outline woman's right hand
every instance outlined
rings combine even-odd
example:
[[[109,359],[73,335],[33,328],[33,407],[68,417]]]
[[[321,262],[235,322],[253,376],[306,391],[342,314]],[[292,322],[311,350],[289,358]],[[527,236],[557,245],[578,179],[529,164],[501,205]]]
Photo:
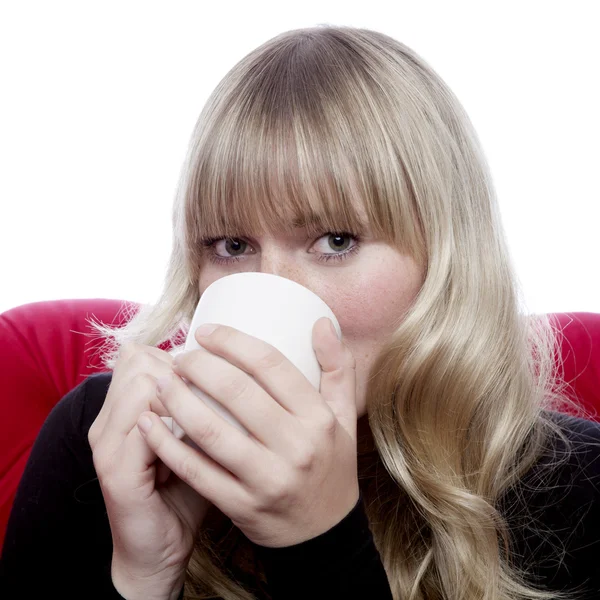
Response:
[[[176,599],[183,586],[186,568],[192,553],[196,533],[211,504],[177,477],[169,472],[147,445],[137,426],[139,415],[149,410],[161,416],[169,416],[156,394],[156,381],[158,377],[172,373],[172,356],[160,349],[135,343],[125,343],[121,347],[105,402],[89,431],[88,438],[93,454],[93,460],[105,501],[113,542],[111,573],[114,587],[126,600]]]

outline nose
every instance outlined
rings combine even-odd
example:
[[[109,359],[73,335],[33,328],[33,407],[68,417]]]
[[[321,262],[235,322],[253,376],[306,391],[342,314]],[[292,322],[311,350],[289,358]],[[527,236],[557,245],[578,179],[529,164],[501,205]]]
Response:
[[[285,252],[268,250],[264,248],[262,249],[259,268],[260,272],[275,275],[289,279],[307,287],[307,282],[306,271],[292,256]]]

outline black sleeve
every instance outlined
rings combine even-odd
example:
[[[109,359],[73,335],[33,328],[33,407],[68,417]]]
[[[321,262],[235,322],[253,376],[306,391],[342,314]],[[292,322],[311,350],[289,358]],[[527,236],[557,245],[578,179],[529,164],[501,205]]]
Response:
[[[559,440],[551,448],[548,456],[520,488],[520,498],[527,503],[527,512],[522,512],[517,497],[510,493],[503,505],[518,509],[508,519],[515,535],[514,560],[520,566],[527,566],[531,582],[542,586],[547,590],[576,591],[580,593],[579,600],[600,599],[600,424],[555,413],[556,419],[571,442],[573,449],[568,461],[563,461],[558,468],[553,467],[566,450]],[[273,600],[323,600],[332,598],[386,600],[392,600],[390,586],[370,531],[361,496],[360,500],[350,514],[337,525],[322,535],[297,545],[281,548],[267,548],[255,545],[257,554],[263,564]]]
[[[91,600],[123,600],[112,584],[110,573],[112,539],[104,502],[93,464],[92,453],[87,437],[89,429],[103,405],[111,379],[110,372],[91,376],[71,391],[54,407],[38,434],[18,488],[9,520],[0,563],[0,598],[58,597],[64,600],[85,598]],[[276,550],[260,548],[274,600],[310,597],[314,599],[335,597],[341,589],[348,590],[347,598],[392,599],[390,589],[369,528],[361,497],[356,506],[346,518],[329,531],[300,545]],[[314,589],[323,591],[324,596],[315,596]],[[304,589],[311,590],[311,594],[300,593]]]
[[[273,600],[329,600],[333,598],[343,598],[347,600],[393,600],[391,589],[379,554],[370,531],[361,493],[359,500],[352,511],[339,523],[319,536],[296,545],[280,548],[270,548],[254,545],[263,566]]]
[[[567,467],[561,470],[557,487],[548,498],[547,516],[545,522],[549,531],[559,538],[550,541],[558,542],[559,549],[564,552],[562,563],[558,569],[554,568],[555,583],[550,584],[558,589],[580,589],[584,598],[596,599],[600,597],[600,423],[590,421],[561,414],[557,418],[573,444]]]
[[[103,404],[111,378],[111,373],[93,374],[62,398],[52,410],[38,434],[18,488],[8,524],[0,562],[0,598],[23,598],[56,597],[63,599],[85,599],[123,600],[112,584],[110,569],[112,553],[112,539],[103,499],[92,461],[92,453],[87,438],[89,428]]]
[[[519,498],[512,490],[503,503],[513,533],[515,545],[513,555],[518,566],[529,571],[531,581],[550,590],[571,591],[580,592],[579,600],[600,599],[600,423],[551,412],[552,416],[572,443],[572,452],[568,454],[563,440],[555,440],[550,450],[540,463],[524,480],[517,490],[527,502],[528,513],[521,513]]]

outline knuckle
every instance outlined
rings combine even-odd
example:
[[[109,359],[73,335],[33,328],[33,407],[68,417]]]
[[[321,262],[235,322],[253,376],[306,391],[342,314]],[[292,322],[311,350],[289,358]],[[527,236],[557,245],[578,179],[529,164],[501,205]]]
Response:
[[[178,367],[184,369],[189,366],[190,358],[198,354],[198,350],[188,350],[186,351],[182,351],[176,354],[173,358],[173,360],[176,356]]]
[[[194,350],[190,350],[180,353],[177,358],[177,372],[181,373],[192,372],[196,371],[201,372],[206,369],[207,357],[210,361],[210,354],[204,349],[198,349]]]
[[[331,382],[337,384],[341,384],[347,379],[353,380],[355,377],[355,369],[348,366],[342,366],[335,370],[330,372],[328,376]]]
[[[198,436],[202,443],[202,446],[209,448],[215,446],[218,442],[221,436],[221,432],[220,429],[211,423],[204,423],[198,430]]]
[[[320,430],[328,434],[334,434],[337,429],[338,423],[337,419],[332,411],[327,411],[320,417],[319,422],[319,426]]]
[[[138,350],[128,358],[128,367],[135,371],[147,371],[151,370],[154,365],[152,361],[152,356],[142,350]]]
[[[225,383],[223,385],[222,393],[227,400],[235,402],[242,398],[246,398],[250,391],[250,380],[246,377],[232,377]]]
[[[306,445],[298,450],[296,452],[293,459],[293,464],[294,468],[300,471],[307,471],[312,469],[316,461],[317,454],[313,446]]]
[[[138,396],[143,397],[155,394],[156,386],[156,379],[147,372],[139,371],[133,377],[130,383],[133,392]]]
[[[268,504],[265,499],[265,498],[256,493],[251,493],[246,491],[241,494],[239,500],[235,504],[234,510],[229,513],[230,517],[235,517],[235,522],[242,522],[261,514],[268,508]]]
[[[125,361],[129,359],[140,351],[140,346],[136,342],[128,340],[123,342],[119,347],[118,358],[119,361]]]
[[[184,481],[189,484],[191,484],[197,479],[199,470],[198,465],[193,456],[188,453],[182,460],[180,466],[178,476]]]
[[[269,346],[262,351],[258,356],[256,360],[256,364],[259,369],[269,370],[272,369],[277,368],[284,362],[284,357],[282,353],[273,347]]]
[[[265,487],[263,495],[262,505],[267,508],[271,508],[276,505],[284,505],[292,496],[293,485],[290,476],[281,475],[272,481]]]

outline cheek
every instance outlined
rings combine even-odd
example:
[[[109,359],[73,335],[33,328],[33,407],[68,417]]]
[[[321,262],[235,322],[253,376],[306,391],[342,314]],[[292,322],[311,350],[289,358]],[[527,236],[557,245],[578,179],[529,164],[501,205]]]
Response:
[[[402,302],[391,294],[388,286],[383,286],[376,282],[371,282],[367,284],[358,286],[353,290],[344,290],[349,294],[329,303],[338,319],[346,341],[351,342],[378,338],[383,331],[390,327],[392,319],[400,312]]]
[[[213,283],[224,275],[208,266],[204,266],[201,270],[199,275],[198,286],[200,295]]]
[[[345,281],[336,288],[333,281],[329,280],[328,285],[321,290],[321,296],[329,305],[337,317],[344,336],[344,341],[352,353],[356,361],[357,409],[359,419],[367,413],[366,404],[367,382],[371,367],[379,354],[387,338],[401,321],[412,304],[422,284],[422,275],[412,261],[394,261],[358,271],[361,275]]]
[[[396,268],[390,269],[388,265],[382,265],[380,269],[374,268],[350,283],[346,281],[343,286],[329,288],[323,291],[322,296],[336,314],[346,342],[352,347],[381,345],[385,337],[390,334],[412,304],[420,288],[421,278],[417,269],[411,264],[401,265],[395,264]]]

